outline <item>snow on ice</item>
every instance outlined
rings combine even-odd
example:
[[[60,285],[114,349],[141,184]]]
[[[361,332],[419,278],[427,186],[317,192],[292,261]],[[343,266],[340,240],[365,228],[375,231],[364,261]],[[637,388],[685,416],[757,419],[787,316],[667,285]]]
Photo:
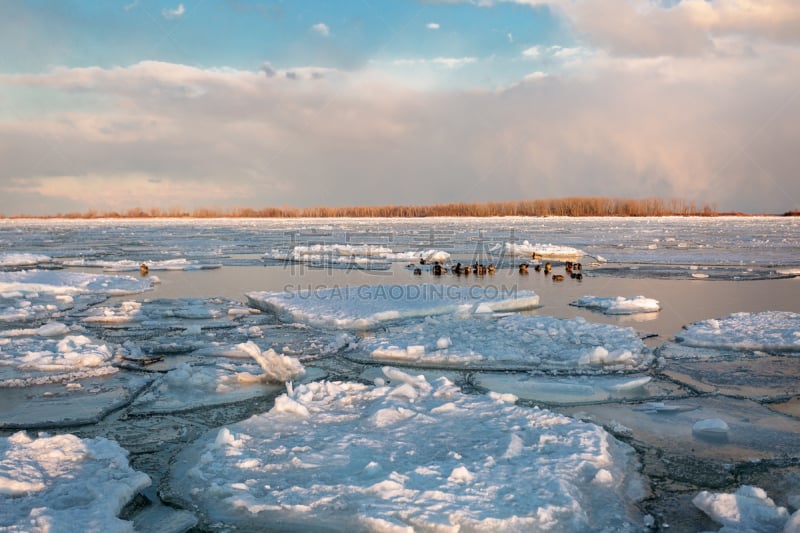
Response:
[[[339,268],[355,268],[373,270],[384,270],[390,268],[390,262],[406,261],[417,262],[421,260],[428,262],[438,261],[444,263],[450,260],[450,254],[442,250],[433,249],[399,252],[394,252],[390,247],[375,245],[326,244],[316,244],[305,246],[296,246],[289,250],[274,249],[265,253],[263,257],[271,260],[307,263],[313,266]]]
[[[141,490],[150,485],[151,481],[147,475],[130,468],[126,451],[115,442],[102,438],[82,439],[70,434],[32,438],[24,432],[18,432],[6,438],[0,438],[0,530],[9,532],[60,531],[133,532],[133,524],[117,517],[124,506]]]
[[[599,426],[581,422],[541,409],[516,406],[511,395],[465,395],[444,377],[434,382],[387,367],[383,371],[394,386],[372,386],[348,382],[315,382],[288,389],[268,412],[209,433],[178,455],[170,475],[171,491],[206,510],[208,520],[246,529],[269,523],[279,530],[301,530],[318,523],[341,530],[399,531],[424,530],[576,530],[639,531],[643,519],[631,505],[646,494],[632,448],[615,440]]]
[[[570,303],[573,306],[586,308],[611,315],[624,315],[642,313],[652,313],[660,310],[660,303],[656,300],[640,295],[632,298],[626,298],[621,296],[611,297],[584,296]]]
[[[675,335],[676,342],[692,347],[757,351],[772,353],[800,352],[800,313],[768,311],[759,313],[734,313],[724,318],[704,320],[684,327],[683,331]]]
[[[633,371],[645,369],[653,359],[651,353],[633,329],[614,325],[590,323],[581,317],[566,319],[552,317],[515,314],[498,318],[491,316],[482,317],[440,316],[426,318],[422,321],[395,326],[359,341],[354,352],[347,352],[347,357],[359,359],[359,352],[367,354],[371,360],[387,361],[416,366],[429,366],[560,371],[572,373]]]
[[[742,485],[733,494],[727,493],[714,493],[703,491],[696,495],[692,501],[695,506],[706,514],[713,520],[724,527],[718,531],[769,532],[779,532],[792,533],[800,531],[800,510],[790,516],[786,508],[776,505],[762,488],[746,485]]]
[[[539,304],[539,297],[532,291],[514,289],[506,291],[493,287],[475,287],[422,284],[418,285],[387,285],[339,287],[278,292],[250,292],[246,294],[248,302],[253,307],[276,314],[282,321],[305,323],[315,327],[349,329],[369,329],[384,323],[404,319],[446,314],[486,314],[536,308]]]

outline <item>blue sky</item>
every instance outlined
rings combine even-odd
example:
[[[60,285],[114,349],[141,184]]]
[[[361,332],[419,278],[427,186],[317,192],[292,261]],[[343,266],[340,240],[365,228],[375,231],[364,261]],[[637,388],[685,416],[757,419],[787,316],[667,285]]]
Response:
[[[124,0],[119,2],[7,0],[0,5],[0,47],[9,52],[0,64],[0,214],[42,214],[92,209],[296,206],[484,201],[575,196],[676,197],[726,210],[777,212],[800,208],[800,186],[797,181],[800,102],[800,6],[792,0],[390,0],[261,2],[244,0],[171,2]]]

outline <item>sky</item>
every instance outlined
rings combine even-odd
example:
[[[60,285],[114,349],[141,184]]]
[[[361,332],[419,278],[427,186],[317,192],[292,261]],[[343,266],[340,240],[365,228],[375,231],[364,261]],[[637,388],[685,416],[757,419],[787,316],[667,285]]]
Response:
[[[95,210],[295,207],[479,202],[581,196],[678,198],[726,211],[775,214],[800,208],[800,2],[793,0],[362,0],[352,1],[156,0],[3,0],[0,11],[0,215],[40,215]]]

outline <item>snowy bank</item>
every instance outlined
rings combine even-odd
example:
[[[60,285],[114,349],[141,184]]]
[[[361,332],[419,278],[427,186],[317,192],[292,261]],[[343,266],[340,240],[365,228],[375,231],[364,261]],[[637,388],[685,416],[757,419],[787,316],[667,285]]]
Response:
[[[126,451],[115,442],[102,438],[82,439],[70,434],[33,439],[22,431],[0,440],[0,530],[12,532],[84,531],[99,532],[133,532],[133,524],[117,518],[124,505],[152,482],[147,475],[130,468]]]
[[[268,526],[280,530],[304,530],[320,523],[337,530],[382,531],[440,530],[500,531],[505,530],[591,530],[640,531],[642,520],[632,504],[644,496],[643,481],[637,471],[634,451],[598,427],[544,410],[515,406],[511,395],[467,396],[444,377],[431,384],[423,377],[384,368],[386,385],[376,386],[345,382],[318,382],[298,386],[277,399],[271,411],[210,433],[179,454],[169,477],[170,491],[205,509],[207,520],[246,529]]]
[[[369,355],[370,360],[387,361],[414,366],[459,367],[475,369],[516,369],[558,371],[569,373],[595,373],[643,370],[652,361],[652,355],[632,328],[591,323],[580,317],[571,319],[527,315],[511,315],[501,318],[476,316],[455,316],[429,317],[422,321],[391,327],[359,341],[354,352],[346,353],[349,358],[359,359],[359,352]]]
[[[387,285],[339,287],[278,292],[251,292],[246,294],[249,305],[276,315],[284,322],[299,322],[323,328],[358,329],[372,328],[384,323],[404,319],[447,314],[477,314],[514,311],[533,308],[539,306],[539,297],[533,292],[511,288],[454,286],[426,284],[414,285]]]

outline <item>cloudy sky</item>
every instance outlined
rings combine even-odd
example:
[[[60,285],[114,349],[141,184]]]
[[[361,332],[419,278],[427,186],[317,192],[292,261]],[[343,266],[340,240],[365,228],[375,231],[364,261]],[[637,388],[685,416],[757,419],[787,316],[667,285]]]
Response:
[[[797,0],[360,0],[349,1],[159,0],[2,0],[0,14],[0,214],[48,214],[91,209],[234,207],[415,204],[587,196],[680,198],[726,210],[778,213],[800,208],[800,6]]]

